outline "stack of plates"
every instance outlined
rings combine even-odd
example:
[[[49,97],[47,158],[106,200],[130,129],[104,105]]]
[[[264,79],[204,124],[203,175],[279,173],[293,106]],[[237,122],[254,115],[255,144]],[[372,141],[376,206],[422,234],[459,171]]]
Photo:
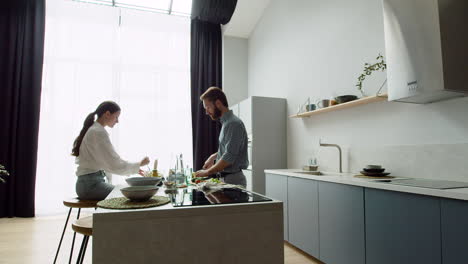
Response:
[[[383,168],[379,165],[369,165],[365,168],[363,168],[363,169],[360,173],[363,175],[371,177],[381,177],[386,176],[391,174],[388,172],[384,172],[385,170],[385,168]]]

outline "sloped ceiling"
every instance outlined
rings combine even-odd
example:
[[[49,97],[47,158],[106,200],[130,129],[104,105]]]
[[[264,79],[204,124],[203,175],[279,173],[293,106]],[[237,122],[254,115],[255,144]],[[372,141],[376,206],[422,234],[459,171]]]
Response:
[[[229,23],[223,26],[224,35],[231,36],[235,37],[248,38],[254,29],[257,23],[260,19],[266,7],[267,7],[271,0],[238,0],[237,4],[236,9]]]

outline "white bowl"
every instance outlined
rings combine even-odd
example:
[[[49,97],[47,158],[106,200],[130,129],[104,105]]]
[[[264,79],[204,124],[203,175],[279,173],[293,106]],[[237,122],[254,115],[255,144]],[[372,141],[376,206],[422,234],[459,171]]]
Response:
[[[131,178],[127,178],[126,181],[130,186],[154,186],[158,184],[163,179],[160,177],[129,177]]]
[[[132,187],[127,187],[123,188],[120,190],[125,197],[132,201],[137,202],[141,202],[149,200],[156,193],[158,189],[158,187],[146,186],[130,186]]]

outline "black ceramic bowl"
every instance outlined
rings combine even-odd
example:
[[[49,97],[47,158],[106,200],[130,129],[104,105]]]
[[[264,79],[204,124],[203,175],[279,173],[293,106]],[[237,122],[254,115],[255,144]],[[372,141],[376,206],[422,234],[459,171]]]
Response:
[[[353,95],[341,95],[343,96],[339,96],[334,99],[337,101],[338,105],[339,104],[355,100],[357,99],[357,96]]]
[[[384,168],[378,169],[373,169],[363,168],[364,171],[370,173],[382,173],[386,170]]]

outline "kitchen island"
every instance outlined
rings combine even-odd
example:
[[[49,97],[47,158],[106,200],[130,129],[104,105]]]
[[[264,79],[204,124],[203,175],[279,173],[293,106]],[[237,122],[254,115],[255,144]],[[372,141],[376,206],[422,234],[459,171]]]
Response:
[[[144,209],[132,210],[113,210],[99,208],[93,216],[93,263],[214,263],[284,263],[283,232],[283,205],[281,201],[273,200],[250,192],[244,197],[234,199],[228,195],[210,199],[196,198],[201,195],[190,187],[185,189],[179,189],[177,194],[167,195],[164,188],[159,188],[157,195],[171,197],[171,202],[162,206]],[[108,198],[122,197],[119,188],[115,188]]]

